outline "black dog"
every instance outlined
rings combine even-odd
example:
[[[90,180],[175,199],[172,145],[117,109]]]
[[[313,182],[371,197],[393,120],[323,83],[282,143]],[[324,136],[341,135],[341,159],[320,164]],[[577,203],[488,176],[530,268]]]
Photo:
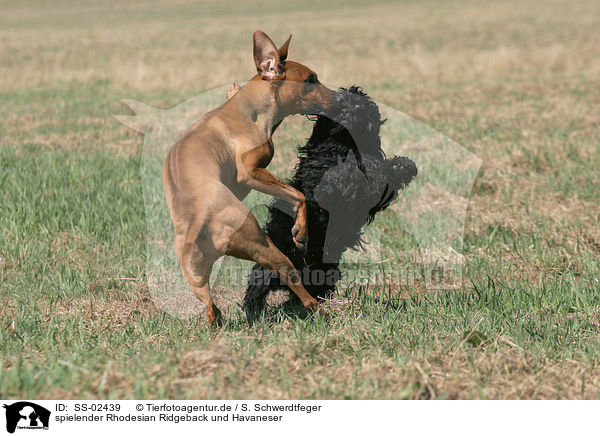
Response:
[[[307,204],[308,244],[306,255],[297,249],[292,239],[291,229],[294,223],[294,212],[286,202],[276,199],[269,206],[269,217],[264,229],[274,243],[292,262],[298,270],[305,288],[314,298],[326,298],[331,295],[340,279],[339,263],[345,249],[361,246],[362,226],[373,221],[375,214],[387,208],[398,195],[398,191],[410,183],[417,173],[416,165],[406,157],[394,157],[387,159],[381,148],[379,133],[383,122],[378,107],[359,87],[354,86],[348,89],[340,89],[340,101],[334,112],[317,116],[311,136],[305,146],[299,148],[299,161],[290,185],[304,193]],[[266,270],[257,263],[251,273],[244,301],[244,308],[251,319],[256,318],[264,307],[266,297],[270,291],[286,288],[273,271]]]

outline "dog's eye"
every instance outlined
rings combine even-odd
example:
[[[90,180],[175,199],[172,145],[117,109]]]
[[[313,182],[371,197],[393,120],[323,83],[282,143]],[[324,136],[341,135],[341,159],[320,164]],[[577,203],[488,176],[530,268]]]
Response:
[[[313,74],[311,74],[308,78],[307,80],[306,78],[306,83],[312,84],[316,84],[318,81],[317,82],[317,77]]]

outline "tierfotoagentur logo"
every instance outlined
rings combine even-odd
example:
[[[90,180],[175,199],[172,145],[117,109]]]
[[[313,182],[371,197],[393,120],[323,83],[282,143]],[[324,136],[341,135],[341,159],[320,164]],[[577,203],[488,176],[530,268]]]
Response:
[[[10,434],[14,433],[16,429],[32,430],[39,429],[48,429],[51,412],[43,407],[31,402],[22,401],[8,405],[4,404],[6,419],[6,429]]]
[[[338,288],[358,285],[420,287],[427,289],[452,289],[460,287],[465,259],[462,253],[463,233],[470,193],[482,160],[459,144],[423,123],[382,103],[377,102],[383,123],[380,130],[381,148],[387,157],[406,156],[416,164],[418,176],[399,193],[396,199],[369,225],[364,227],[361,237],[364,242],[357,250],[345,250],[340,261],[341,278],[299,270],[305,282],[335,280]],[[141,171],[147,226],[147,275],[149,291],[157,308],[182,318],[201,315],[205,308],[195,297],[182,275],[173,247],[174,232],[163,190],[161,173],[165,157],[173,145],[202,115],[225,102],[229,85],[204,92],[168,110],[159,109],[134,100],[122,100],[136,115],[115,115],[116,119],[131,128],[144,134]],[[388,180],[371,176],[361,161],[361,138],[355,138],[359,150],[340,158],[335,166],[326,171],[314,190],[314,196],[320,207],[328,211],[330,226],[340,228],[354,222],[364,222],[371,208],[385,198]],[[222,286],[236,289],[241,294],[249,280],[271,280],[268,274],[249,275],[253,263],[222,256],[214,265],[210,279],[211,288]],[[261,225],[267,205],[273,201],[273,197],[252,190],[242,202],[257,216]],[[365,193],[354,207],[344,209],[340,202],[348,186],[360,186]],[[324,262],[330,252],[335,252],[339,237],[328,229],[323,248]],[[281,162],[276,154],[270,166],[285,164],[288,178],[296,165],[295,161]],[[343,115],[332,114],[332,121],[344,124]],[[357,106],[370,103],[354,95]],[[307,140],[300,135],[295,142],[300,145]],[[290,209],[286,213],[293,216],[294,211]]]

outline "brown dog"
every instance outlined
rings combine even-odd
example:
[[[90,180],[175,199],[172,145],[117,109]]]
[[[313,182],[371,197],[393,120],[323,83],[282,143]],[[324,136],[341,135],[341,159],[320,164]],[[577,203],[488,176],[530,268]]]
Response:
[[[254,59],[258,74],[243,87],[233,86],[225,103],[202,117],[172,148],[165,161],[162,174],[166,198],[175,230],[175,250],[184,275],[197,297],[205,304],[208,321],[212,324],[220,321],[220,312],[213,302],[209,287],[209,278],[213,264],[222,254],[257,262],[267,268],[276,271],[299,298],[306,308],[314,312],[318,310],[318,303],[303,287],[299,276],[290,260],[279,251],[260,227],[256,219],[242,202],[251,189],[278,197],[294,205],[296,217],[293,233],[294,242],[301,249],[305,249],[307,242],[306,210],[305,197],[301,192],[285,184],[265,169],[272,159],[274,152],[271,136],[283,119],[291,114],[313,114],[331,107],[335,101],[335,93],[319,83],[315,73],[304,65],[286,60],[291,37],[278,49],[267,35],[260,30],[253,33]]]

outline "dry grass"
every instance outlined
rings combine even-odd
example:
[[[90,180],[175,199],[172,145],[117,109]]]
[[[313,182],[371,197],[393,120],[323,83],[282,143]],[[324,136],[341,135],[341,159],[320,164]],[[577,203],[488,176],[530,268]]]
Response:
[[[342,398],[346,396],[361,399],[468,399],[477,398],[510,399],[596,399],[600,394],[598,366],[571,359],[558,361],[522,349],[511,336],[501,335],[471,345],[467,339],[440,338],[439,348],[426,354],[410,353],[400,361],[375,350],[361,360],[346,358],[368,344],[368,340],[355,336],[345,321],[328,331],[325,338],[313,337],[282,342],[272,340],[266,335],[256,335],[261,349],[249,359],[242,358],[244,350],[234,345],[248,335],[247,331],[212,332],[212,340],[198,348],[190,343],[162,363],[155,363],[145,367],[145,376],[151,385],[151,397],[160,391],[171,397],[204,398],[289,399],[298,398]],[[53,315],[65,320],[79,316],[86,323],[94,323],[94,330],[138,328],[146,318],[156,315],[149,297],[141,291],[125,298],[99,299],[94,297],[53,308]],[[137,395],[132,381],[131,366],[125,361],[111,361],[100,371],[79,370],[98,377],[91,391],[88,386],[74,387],[72,391],[55,389],[42,393],[38,398],[104,398],[108,390],[112,397],[129,398]],[[164,346],[164,336],[148,335],[145,340],[160,351]],[[271,327],[279,332],[294,330],[294,322],[287,320]],[[349,301],[338,298],[330,304],[344,306],[335,316],[344,318]],[[193,320],[186,328],[194,328]]]

